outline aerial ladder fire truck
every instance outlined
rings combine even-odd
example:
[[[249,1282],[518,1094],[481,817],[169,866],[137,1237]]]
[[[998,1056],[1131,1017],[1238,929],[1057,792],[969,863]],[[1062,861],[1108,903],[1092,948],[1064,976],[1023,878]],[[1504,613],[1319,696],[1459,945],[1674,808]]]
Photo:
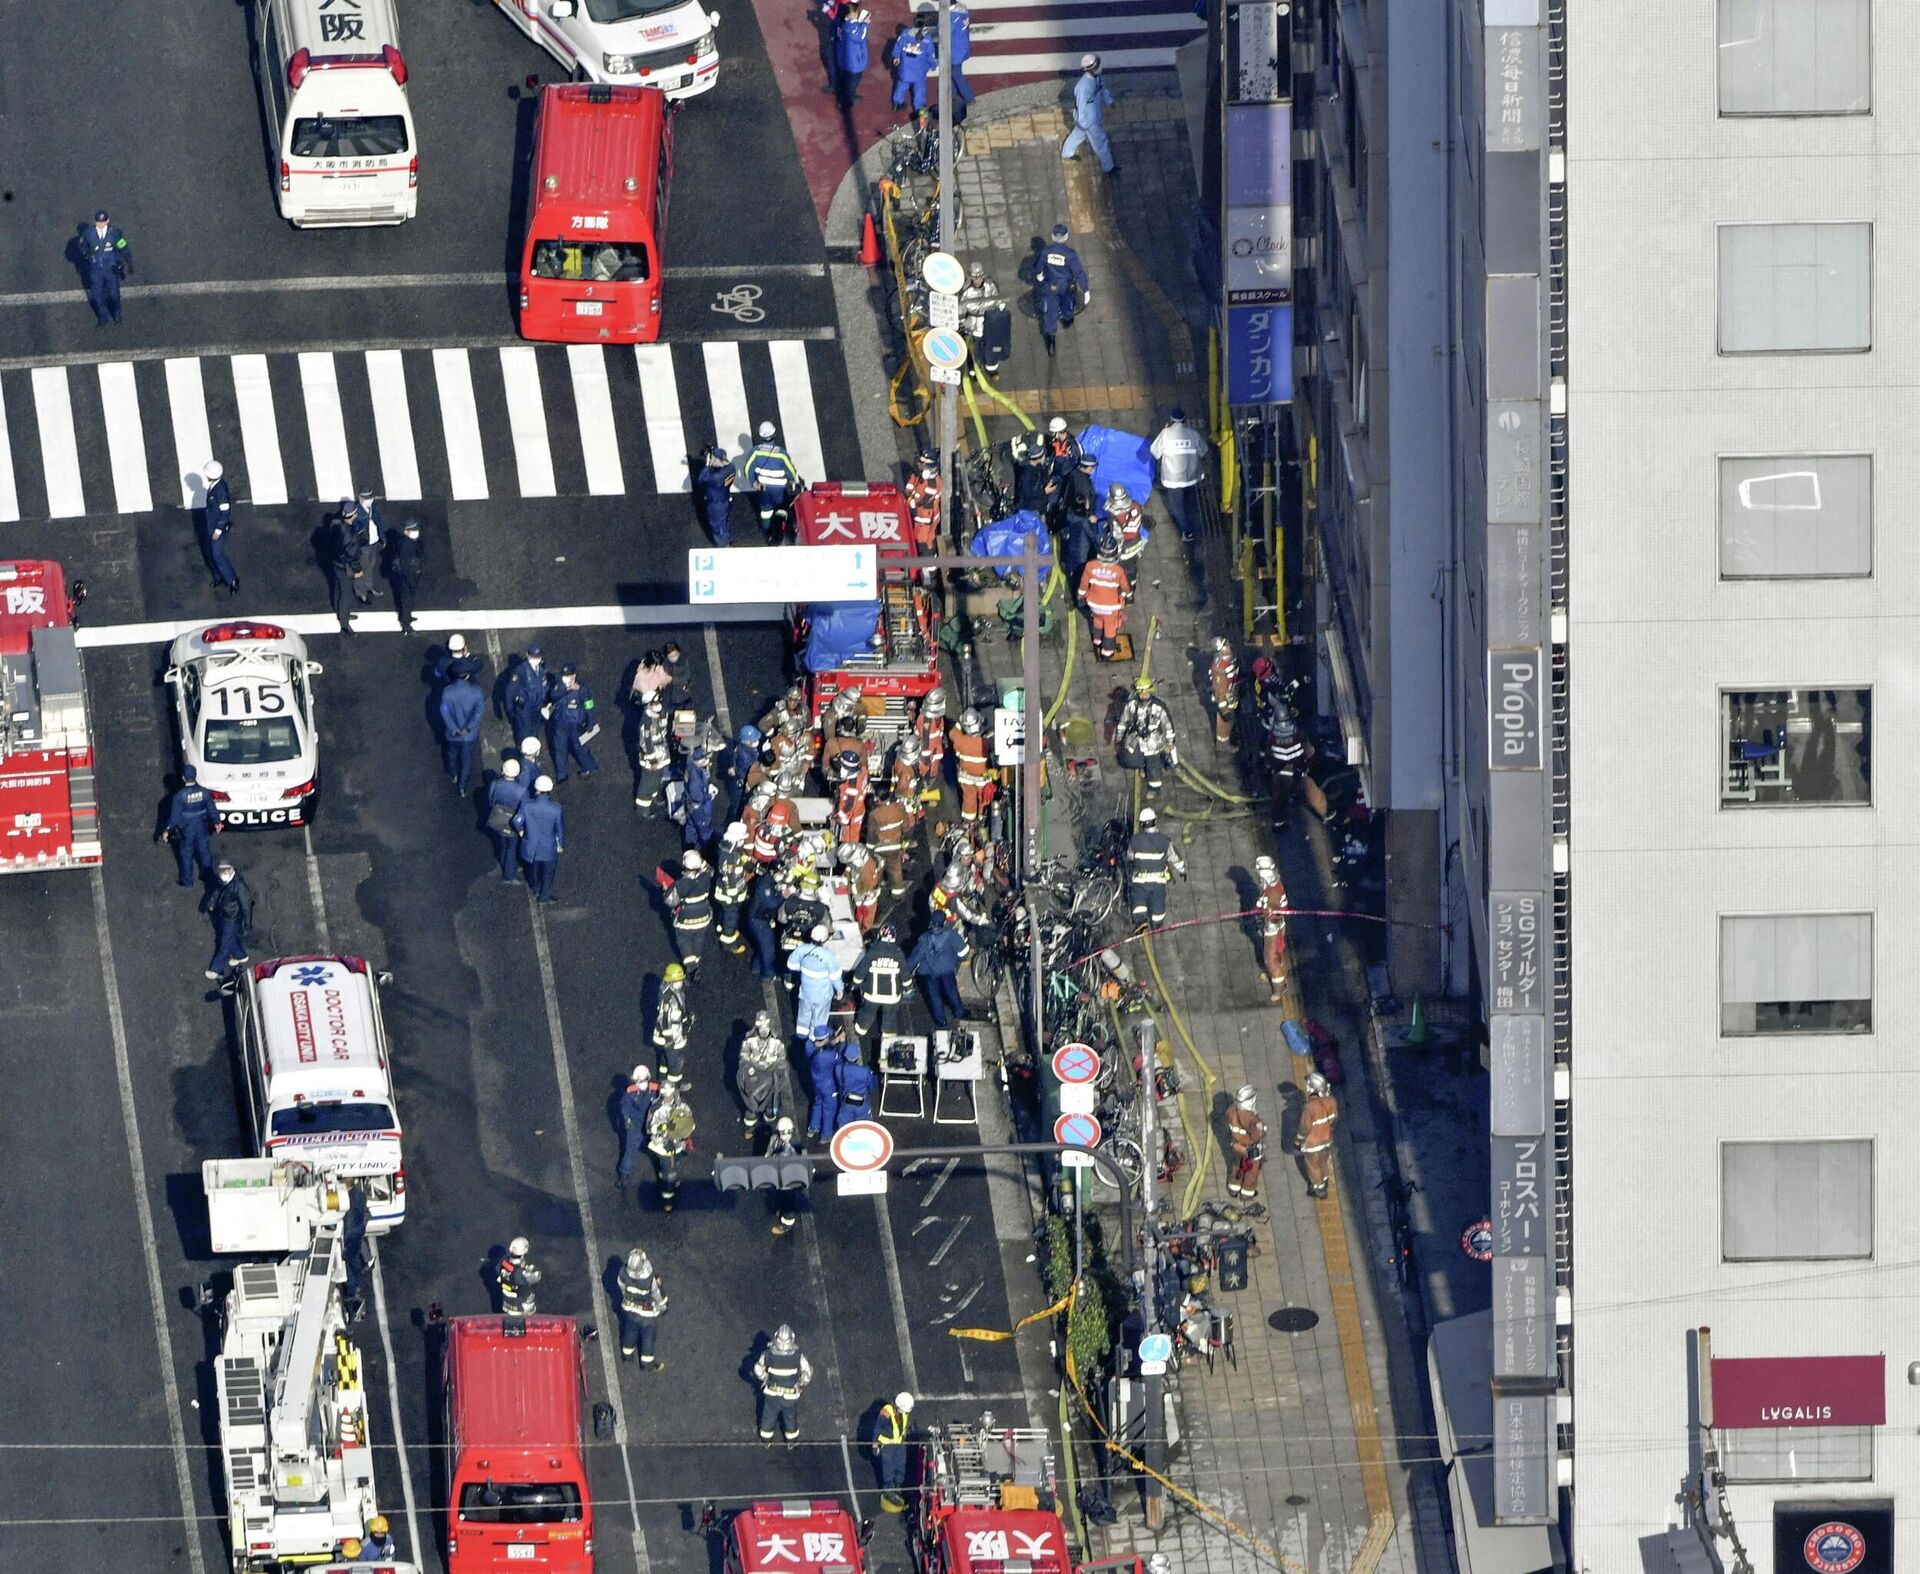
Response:
[[[342,1543],[362,1538],[376,1508],[370,1412],[359,1353],[348,1332],[350,1312],[343,1295],[350,1254],[364,1249],[346,1184],[296,1161],[266,1158],[207,1161],[202,1167],[215,1253],[281,1252],[278,1260],[241,1262],[222,1305],[216,1384],[234,1574],[314,1568],[337,1556]]]
[[[977,1423],[950,1423],[933,1430],[921,1446],[919,1490],[915,1495],[914,1551],[919,1574],[1076,1574],[1059,1510],[1052,1440],[1042,1429],[1000,1427],[988,1413]]]

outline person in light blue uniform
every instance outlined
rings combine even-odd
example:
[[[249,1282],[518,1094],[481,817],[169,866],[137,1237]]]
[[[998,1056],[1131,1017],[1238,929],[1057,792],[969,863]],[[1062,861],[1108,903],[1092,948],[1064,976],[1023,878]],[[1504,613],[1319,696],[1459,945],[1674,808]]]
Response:
[[[1110,176],[1118,173],[1103,120],[1103,110],[1114,103],[1113,96],[1102,80],[1099,56],[1090,54],[1081,59],[1082,74],[1074,86],[1074,124],[1061,149],[1062,159],[1073,160],[1083,144],[1091,147],[1104,173]]]

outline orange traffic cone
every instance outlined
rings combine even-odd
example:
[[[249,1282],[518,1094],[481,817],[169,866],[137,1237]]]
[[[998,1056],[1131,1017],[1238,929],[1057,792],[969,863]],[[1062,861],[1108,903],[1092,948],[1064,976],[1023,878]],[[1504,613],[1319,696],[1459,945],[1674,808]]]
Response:
[[[869,212],[864,215],[859,256],[860,265],[871,268],[879,266],[882,261],[882,254],[873,214]]]

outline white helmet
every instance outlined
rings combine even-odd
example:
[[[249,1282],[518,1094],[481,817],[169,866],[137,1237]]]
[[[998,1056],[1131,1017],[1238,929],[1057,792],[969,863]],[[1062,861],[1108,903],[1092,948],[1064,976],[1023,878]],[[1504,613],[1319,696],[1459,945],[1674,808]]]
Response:
[[[542,750],[541,740],[536,736],[530,735],[520,741],[518,753],[525,760],[537,760]]]
[[[550,775],[543,773],[536,777],[534,784],[534,789],[537,793],[546,794],[553,792],[555,785],[554,779]]]
[[[1273,858],[1262,854],[1254,860],[1254,873],[1264,882],[1269,882],[1277,875],[1277,866]]]
[[[789,1138],[793,1135],[795,1128],[793,1118],[786,1116],[780,1116],[775,1123],[775,1130],[778,1137]]]
[[[516,1259],[523,1258],[530,1252],[530,1243],[525,1236],[516,1236],[509,1243],[507,1249],[508,1256]]]
[[[210,459],[203,467],[202,474],[204,479],[209,483],[218,481],[224,474],[223,466],[219,461]]]
[[[1130,494],[1126,487],[1117,481],[1110,485],[1107,497],[1107,506],[1110,510],[1115,508],[1129,506],[1132,502]]]
[[[1056,416],[1050,419],[1047,429],[1050,434],[1061,434],[1067,431],[1067,423],[1063,417]]]
[[[865,865],[872,855],[864,843],[855,841],[843,844],[838,851],[837,857],[840,864],[846,867],[856,869]]]
[[[946,714],[947,702],[944,688],[935,688],[928,693],[923,703],[923,714],[934,717],[942,717]]]
[[[722,835],[723,844],[734,845],[744,843],[747,839],[747,829],[743,821],[735,820],[728,824]]]
[[[774,1332],[771,1342],[771,1347],[776,1353],[789,1354],[797,1350],[797,1338],[790,1325],[782,1324]]]
[[[773,439],[776,435],[776,426],[770,421],[764,421],[758,426],[757,433],[759,438],[764,441]]]
[[[1140,808],[1137,818],[1138,825],[1143,829],[1150,828],[1157,822],[1157,812],[1151,805]]]
[[[831,932],[825,923],[816,923],[810,930],[809,938],[813,943],[822,944],[828,940]]]
[[[636,1083],[643,1083],[649,1081],[651,1076],[651,1069],[646,1064],[637,1064],[632,1069],[629,1080]]]
[[[763,1035],[770,1033],[773,1027],[772,1019],[770,1013],[764,1009],[755,1014],[754,1029],[756,1033]]]
[[[1254,1108],[1256,1100],[1256,1090],[1252,1084],[1240,1086],[1235,1095],[1235,1104],[1249,1110]]]
[[[652,1265],[644,1249],[636,1247],[629,1252],[625,1265],[628,1272],[638,1277],[649,1277],[652,1273]]]
[[[501,775],[508,779],[517,779],[521,771],[521,762],[516,758],[510,757],[502,761],[500,768]]]
[[[902,1391],[896,1395],[893,1401],[895,1408],[903,1412],[910,1412],[914,1407],[914,1397],[910,1392]]]
[[[447,648],[450,653],[464,653],[467,649],[467,644],[464,634],[455,632],[449,635],[447,642]]]
[[[683,872],[692,874],[701,872],[705,866],[705,861],[698,849],[689,849],[684,853],[681,863]]]
[[[1330,1089],[1330,1085],[1324,1075],[1316,1071],[1308,1074],[1305,1080],[1305,1086],[1308,1093],[1312,1095],[1322,1095],[1328,1093]]]

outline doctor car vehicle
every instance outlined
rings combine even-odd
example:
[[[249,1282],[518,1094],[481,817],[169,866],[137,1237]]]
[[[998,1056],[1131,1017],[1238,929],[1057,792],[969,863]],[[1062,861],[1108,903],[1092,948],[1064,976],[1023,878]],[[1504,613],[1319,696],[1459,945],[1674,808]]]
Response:
[[[402,1133],[395,1105],[388,1048],[379,1006],[378,978],[362,958],[318,955],[275,959],[246,967],[236,998],[243,1085],[257,1156],[298,1161],[345,1181],[366,1183],[370,1230],[385,1231],[401,1222],[406,1213],[406,1183],[402,1155]]]
[[[657,341],[661,325],[662,256],[672,169],[672,116],[661,93],[646,88],[572,85],[544,87],[539,99],[532,154],[532,206],[521,262],[519,330],[524,338],[543,341],[632,343]]]
[[[418,154],[408,92],[408,68],[399,46],[393,0],[265,0],[259,7],[257,71],[270,133],[277,147],[277,190],[282,217],[301,227],[390,225],[416,216]]]
[[[718,57],[716,43],[719,12],[706,10],[699,0],[495,0],[519,29],[572,71],[578,80],[657,88],[676,101],[706,92],[717,80]]]
[[[317,744],[311,679],[322,671],[321,664],[307,659],[305,643],[297,633],[263,622],[237,621],[211,625],[176,637],[164,678],[171,689],[183,763],[196,767],[199,782],[211,792],[226,828],[302,825],[308,822],[318,782]]]

